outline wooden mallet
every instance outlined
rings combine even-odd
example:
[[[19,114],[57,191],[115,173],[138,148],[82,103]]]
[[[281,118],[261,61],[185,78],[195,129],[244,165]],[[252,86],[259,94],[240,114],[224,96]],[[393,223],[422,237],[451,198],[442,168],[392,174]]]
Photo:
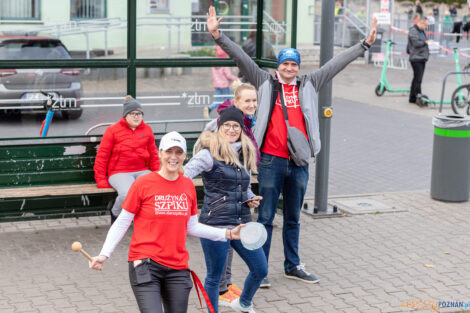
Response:
[[[72,244],[72,250],[78,252],[76,251],[80,251],[91,263],[93,260],[93,259],[87,252],[82,249],[82,244],[79,242],[77,241]]]

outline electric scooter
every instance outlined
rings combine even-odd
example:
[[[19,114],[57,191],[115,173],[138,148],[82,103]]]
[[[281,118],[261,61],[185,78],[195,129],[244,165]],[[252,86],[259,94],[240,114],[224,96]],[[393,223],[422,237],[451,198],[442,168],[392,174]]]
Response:
[[[423,107],[428,106],[429,104],[433,105],[437,105],[441,103],[440,101],[441,100],[430,100],[428,96],[423,94],[418,94],[417,96],[416,103],[418,106]],[[456,72],[460,72],[460,68],[459,53],[458,48],[454,48],[454,54],[455,70]],[[461,86],[462,82],[460,73],[456,73],[457,84],[457,88]],[[457,97],[461,100],[459,101],[462,102],[463,92],[462,90],[459,90],[459,93]],[[452,99],[449,100],[441,102],[444,104],[450,105],[452,103]]]
[[[396,43],[394,43],[390,40],[388,40],[387,43],[384,62],[383,64],[382,71],[379,83],[375,89],[375,94],[378,96],[382,96],[385,92],[385,91],[393,93],[399,93],[410,92],[410,89],[392,89],[388,81],[386,74],[388,66],[390,54],[391,52],[391,46]]]

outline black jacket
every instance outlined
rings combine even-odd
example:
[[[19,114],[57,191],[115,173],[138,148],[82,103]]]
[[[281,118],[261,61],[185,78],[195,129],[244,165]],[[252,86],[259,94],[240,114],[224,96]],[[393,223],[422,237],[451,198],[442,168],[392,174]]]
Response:
[[[426,62],[429,57],[429,50],[427,42],[426,44],[427,38],[426,34],[419,29],[417,25],[413,25],[409,30],[407,50],[409,54],[409,60],[412,62]]]

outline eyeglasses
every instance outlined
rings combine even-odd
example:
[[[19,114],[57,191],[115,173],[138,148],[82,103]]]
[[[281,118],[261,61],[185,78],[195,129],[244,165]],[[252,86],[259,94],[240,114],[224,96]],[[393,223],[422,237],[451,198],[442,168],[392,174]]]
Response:
[[[143,116],[143,113],[141,112],[132,112],[128,114],[132,117],[139,117]]]
[[[230,130],[231,128],[235,131],[240,131],[241,127],[238,123],[236,124],[228,124],[226,123],[222,125],[224,130]]]

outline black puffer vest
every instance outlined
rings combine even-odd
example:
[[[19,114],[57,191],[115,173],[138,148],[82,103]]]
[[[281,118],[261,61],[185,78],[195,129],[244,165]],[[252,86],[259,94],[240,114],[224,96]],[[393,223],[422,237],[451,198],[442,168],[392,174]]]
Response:
[[[213,158],[213,167],[210,172],[202,172],[202,177],[204,189],[204,202],[201,214],[199,220],[202,223],[210,225],[238,225],[242,223],[246,223],[251,221],[251,213],[247,204],[242,202],[248,200],[247,192],[250,182],[250,175],[242,168],[226,164]]]

